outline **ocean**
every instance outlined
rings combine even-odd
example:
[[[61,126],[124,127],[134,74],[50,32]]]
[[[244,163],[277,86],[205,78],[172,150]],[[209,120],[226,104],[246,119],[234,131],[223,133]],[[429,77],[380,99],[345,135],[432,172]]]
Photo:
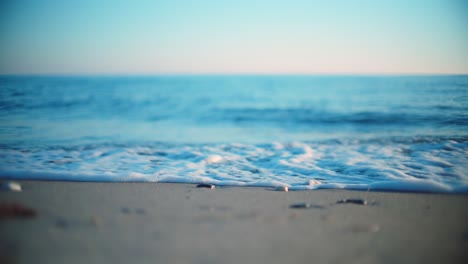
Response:
[[[290,190],[306,190],[328,188],[368,190],[423,192],[468,193],[468,76],[289,76],[213,75],[173,76],[0,76],[0,179],[60,180],[67,181],[122,181],[208,183],[220,186],[252,186],[267,187],[288,186]]]

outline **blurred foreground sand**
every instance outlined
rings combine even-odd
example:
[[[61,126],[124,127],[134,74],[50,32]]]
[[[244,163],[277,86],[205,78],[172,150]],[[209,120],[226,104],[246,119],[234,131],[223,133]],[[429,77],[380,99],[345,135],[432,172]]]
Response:
[[[283,192],[262,188],[218,187],[214,189],[198,188],[189,184],[135,183],[46,182],[26,181],[21,183],[23,192],[0,192],[0,204],[16,203],[34,209],[38,214],[34,217],[1,217],[0,222],[0,262],[5,263],[468,263],[468,195],[365,192],[338,190],[326,190]],[[364,198],[369,204],[336,204],[339,199]],[[290,208],[296,203],[308,203],[309,208]]]

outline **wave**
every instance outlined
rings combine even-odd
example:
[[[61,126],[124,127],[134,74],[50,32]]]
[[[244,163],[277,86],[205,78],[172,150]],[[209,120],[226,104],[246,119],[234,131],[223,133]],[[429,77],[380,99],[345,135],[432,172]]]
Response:
[[[171,144],[154,142],[142,144],[92,144],[69,146],[48,146],[24,147],[3,145],[0,151],[0,178],[83,181],[125,181],[207,183],[234,186],[260,186],[265,187],[288,186],[290,190],[298,190],[330,188],[424,192],[443,192],[447,193],[468,192],[467,158],[468,137],[409,137],[405,138],[358,140],[338,140],[315,142],[300,142],[257,144]]]

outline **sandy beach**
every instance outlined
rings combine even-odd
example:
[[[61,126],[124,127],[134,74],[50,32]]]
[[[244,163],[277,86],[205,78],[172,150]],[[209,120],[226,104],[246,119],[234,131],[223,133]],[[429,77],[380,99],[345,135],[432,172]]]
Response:
[[[35,210],[36,216],[3,215],[0,221],[0,263],[466,263],[468,255],[468,195],[444,195],[436,194],[363,192],[340,190],[327,190],[284,192],[261,188],[219,187],[213,189],[201,188],[188,184],[57,182],[23,181],[22,192],[0,191],[0,201],[3,205],[12,203]],[[336,202],[344,199],[361,199],[367,201],[367,205]]]

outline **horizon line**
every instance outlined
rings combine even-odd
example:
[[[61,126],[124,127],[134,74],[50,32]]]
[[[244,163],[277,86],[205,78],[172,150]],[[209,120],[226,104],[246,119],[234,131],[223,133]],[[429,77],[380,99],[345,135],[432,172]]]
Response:
[[[208,72],[204,73],[200,72],[173,72],[135,73],[84,73],[77,72],[73,73],[62,73],[58,72],[56,73],[0,73],[0,77],[166,77],[189,76],[197,77],[198,76],[292,76],[348,76],[376,76],[374,77],[383,76],[408,76],[406,77],[415,76],[464,76],[468,75],[468,72],[439,73],[425,72],[404,72],[384,73],[371,72],[357,73],[347,72],[327,73],[323,72],[305,73],[289,73],[285,72],[275,73],[259,73],[237,72],[228,72],[224,73],[220,72]]]

